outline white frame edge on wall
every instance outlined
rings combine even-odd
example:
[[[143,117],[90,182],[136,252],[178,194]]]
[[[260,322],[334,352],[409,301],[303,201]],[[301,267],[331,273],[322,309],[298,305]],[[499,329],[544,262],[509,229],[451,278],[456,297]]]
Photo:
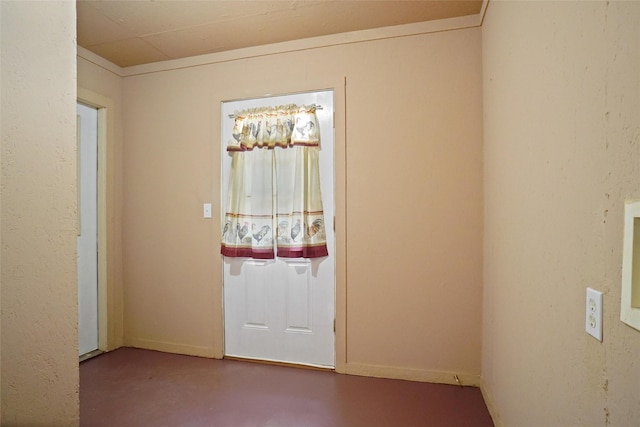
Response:
[[[620,318],[622,322],[640,331],[640,199],[630,199],[625,201],[623,249],[622,281],[621,292],[621,309]]]

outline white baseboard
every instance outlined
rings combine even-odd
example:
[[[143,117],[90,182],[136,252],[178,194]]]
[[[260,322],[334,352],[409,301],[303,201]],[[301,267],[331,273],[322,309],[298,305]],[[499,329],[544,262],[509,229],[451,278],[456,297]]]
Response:
[[[344,374],[380,378],[395,379],[442,384],[480,387],[489,407],[489,397],[484,387],[482,387],[480,375],[461,372],[435,371],[421,369],[365,364],[348,362],[336,371]],[[213,347],[196,346],[137,338],[127,338],[124,346],[172,353],[211,358],[215,358],[215,352]]]
[[[500,420],[499,413],[496,408],[491,394],[487,388],[483,380],[481,380],[480,388],[482,395],[491,417],[494,423],[495,427],[504,427],[504,423]]]
[[[407,380],[412,381],[457,385],[479,387],[481,382],[479,375],[460,372],[433,371],[413,368],[409,368],[385,366],[354,363],[347,362],[341,371],[346,374],[382,378]]]
[[[210,347],[196,346],[184,344],[150,340],[138,338],[132,338],[130,337],[125,340],[125,346],[143,349],[159,351],[169,353],[179,354],[211,358],[215,357],[214,347]]]

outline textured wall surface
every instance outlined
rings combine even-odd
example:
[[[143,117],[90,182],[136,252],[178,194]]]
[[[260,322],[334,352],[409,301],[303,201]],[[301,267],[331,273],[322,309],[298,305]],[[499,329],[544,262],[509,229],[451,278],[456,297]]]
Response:
[[[624,199],[640,195],[640,2],[511,2],[491,1],[483,27],[483,72],[485,168],[484,316],[482,377],[496,420],[507,426],[633,426],[640,420],[640,333],[619,321]],[[588,286],[604,292],[604,331],[602,344],[585,333],[585,291]]]
[[[78,424],[78,358],[77,335],[76,230],[76,135],[75,111],[76,91],[75,6],[73,2],[4,2],[0,3],[1,12],[2,98],[1,139],[1,272],[2,314],[1,357],[2,425],[27,425],[72,426]]]

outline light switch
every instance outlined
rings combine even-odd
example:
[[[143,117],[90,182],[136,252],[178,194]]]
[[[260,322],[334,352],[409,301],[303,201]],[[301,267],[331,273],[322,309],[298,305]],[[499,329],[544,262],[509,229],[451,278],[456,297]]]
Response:
[[[203,206],[203,218],[212,218],[212,204],[210,203],[205,203]]]

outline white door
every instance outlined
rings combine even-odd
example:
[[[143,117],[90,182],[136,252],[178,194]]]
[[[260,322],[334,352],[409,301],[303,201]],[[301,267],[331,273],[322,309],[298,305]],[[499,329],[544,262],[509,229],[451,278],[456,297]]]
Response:
[[[98,113],[97,109],[78,103],[77,107],[78,123],[78,193],[79,229],[77,241],[78,307],[79,355],[86,354],[98,349],[98,270],[97,247],[97,165]]]
[[[325,258],[257,260],[246,258],[224,258],[224,271],[225,355],[238,357],[326,367],[335,367],[334,324],[335,302],[335,241],[334,237],[333,158],[334,135],[333,120],[333,90],[283,96],[226,102],[222,106],[222,218],[226,209],[231,160],[226,150],[226,143],[232,136],[234,120],[230,117],[234,112],[249,108],[293,104],[303,105],[315,104],[322,107],[317,112],[321,140],[320,157],[320,178],[329,256]]]

